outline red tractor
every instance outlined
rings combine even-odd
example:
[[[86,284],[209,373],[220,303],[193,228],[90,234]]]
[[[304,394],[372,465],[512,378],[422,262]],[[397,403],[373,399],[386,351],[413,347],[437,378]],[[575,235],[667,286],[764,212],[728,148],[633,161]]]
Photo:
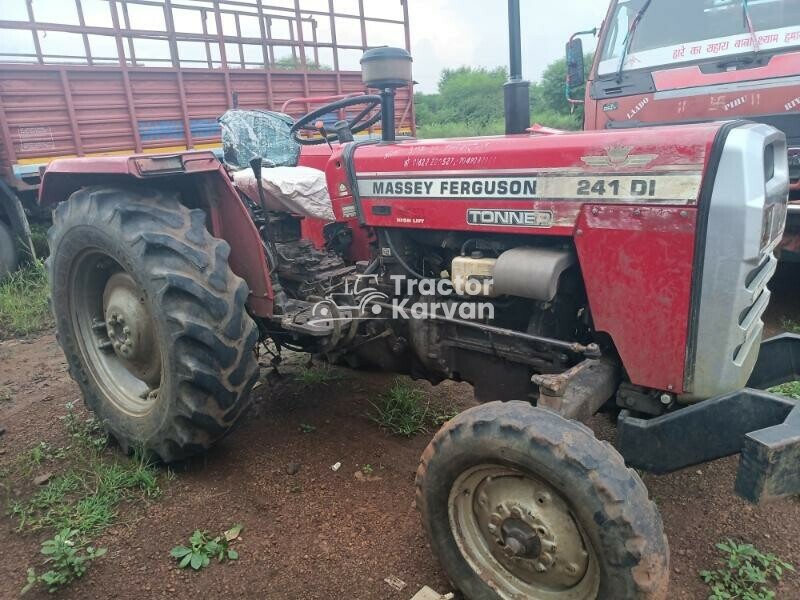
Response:
[[[506,87],[507,136],[429,141],[394,138],[393,91],[411,82],[411,58],[405,51],[383,48],[369,51],[362,60],[365,84],[381,94],[345,99],[292,123],[278,114],[233,112],[224,117],[226,167],[206,152],[53,161],[44,176],[40,202],[54,208],[49,270],[60,343],[88,405],[125,450],[140,448],[170,463],[204,452],[224,436],[244,413],[257,375],[256,345],[315,354],[355,367],[371,366],[434,382],[469,381],[482,405],[458,415],[439,431],[422,456],[416,483],[418,506],[432,547],[454,585],[469,599],[666,599],[669,551],[658,511],[633,467],[663,472],[742,452],[737,490],[752,501],[800,492],[800,409],[790,400],[757,390],[794,378],[799,361],[797,338],[788,335],[762,344],[763,316],[786,217],[789,179],[785,135],[768,125],[743,121],[581,133],[529,130],[527,85],[520,76],[519,2],[510,0],[512,79]],[[619,410],[616,450],[581,423],[603,408]],[[355,137],[381,118],[383,140]],[[332,113],[347,117],[326,129],[319,117]]]

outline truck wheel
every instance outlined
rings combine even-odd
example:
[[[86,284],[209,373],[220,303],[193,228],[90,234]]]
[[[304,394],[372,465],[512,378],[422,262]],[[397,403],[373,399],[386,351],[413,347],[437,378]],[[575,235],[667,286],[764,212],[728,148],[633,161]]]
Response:
[[[153,190],[92,187],[77,192],[57,207],[49,234],[51,255],[47,262],[59,340],[67,358],[71,375],[81,387],[87,405],[126,451],[140,449],[170,463],[202,452],[221,439],[241,416],[257,376],[257,363],[253,350],[258,338],[256,325],[244,310],[249,291],[244,281],[233,274],[228,265],[229,245],[210,236],[205,225],[205,213],[182,206],[174,195]]]
[[[18,245],[15,240],[11,230],[5,222],[0,221],[0,281],[9,274],[15,271],[19,264],[19,252]]]
[[[523,402],[495,403],[468,410],[443,426],[423,454],[416,481],[416,499],[431,546],[452,582],[471,600],[516,600],[665,599],[668,583],[668,549],[661,519],[640,478],[625,466],[621,457],[610,445],[597,441],[589,428]]]

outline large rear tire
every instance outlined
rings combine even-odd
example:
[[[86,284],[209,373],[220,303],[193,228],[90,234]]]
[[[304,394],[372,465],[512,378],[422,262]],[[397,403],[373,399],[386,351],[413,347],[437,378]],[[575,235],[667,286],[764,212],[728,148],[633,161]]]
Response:
[[[8,275],[16,270],[19,265],[19,247],[14,237],[10,228],[4,221],[0,220],[0,281]]]
[[[417,502],[432,549],[455,586],[470,600],[624,600],[666,598],[669,572],[668,548],[661,519],[640,478],[626,467],[620,455],[608,444],[597,441],[589,428],[523,402],[486,404],[464,412],[442,428],[425,451],[417,474]]]
[[[228,268],[229,245],[212,237],[206,229],[204,212],[185,208],[173,194],[148,189],[94,187],[81,190],[56,208],[49,236],[51,255],[48,261],[53,307],[59,338],[73,378],[79,383],[88,407],[126,451],[140,449],[169,463],[202,453],[229,432],[249,403],[249,393],[258,375],[258,366],[253,350],[258,338],[256,325],[244,310],[249,288]]]

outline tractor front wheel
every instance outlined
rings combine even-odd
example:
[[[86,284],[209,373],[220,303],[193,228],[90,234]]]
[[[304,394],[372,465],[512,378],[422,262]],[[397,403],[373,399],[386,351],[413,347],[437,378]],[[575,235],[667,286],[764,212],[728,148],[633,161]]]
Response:
[[[610,445],[597,441],[589,428],[524,402],[490,403],[464,412],[444,426],[424,452],[417,476],[417,502],[432,549],[455,586],[470,600],[525,600],[665,599],[668,582],[668,549],[660,517],[640,478],[626,467],[621,457]]]
[[[205,213],[182,206],[174,194],[136,188],[94,188],[80,190],[56,208],[49,236],[51,255],[48,261],[53,307],[60,342],[68,361],[70,372],[81,388],[88,407],[126,451],[139,449],[171,463],[205,451],[230,430],[245,408],[259,369],[253,350],[258,338],[256,325],[244,310],[249,288],[228,268],[229,245],[208,234]]]

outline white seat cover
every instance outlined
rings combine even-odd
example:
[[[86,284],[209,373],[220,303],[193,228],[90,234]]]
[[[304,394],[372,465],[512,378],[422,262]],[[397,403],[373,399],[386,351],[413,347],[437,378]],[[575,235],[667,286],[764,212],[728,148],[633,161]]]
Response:
[[[320,219],[333,222],[335,218],[324,172],[313,168],[299,166],[297,167],[286,167],[264,168],[262,172],[262,180],[266,196],[267,210],[281,212],[288,212],[296,215]],[[259,197],[256,177],[250,168],[233,173],[235,186],[253,200],[258,201]]]

